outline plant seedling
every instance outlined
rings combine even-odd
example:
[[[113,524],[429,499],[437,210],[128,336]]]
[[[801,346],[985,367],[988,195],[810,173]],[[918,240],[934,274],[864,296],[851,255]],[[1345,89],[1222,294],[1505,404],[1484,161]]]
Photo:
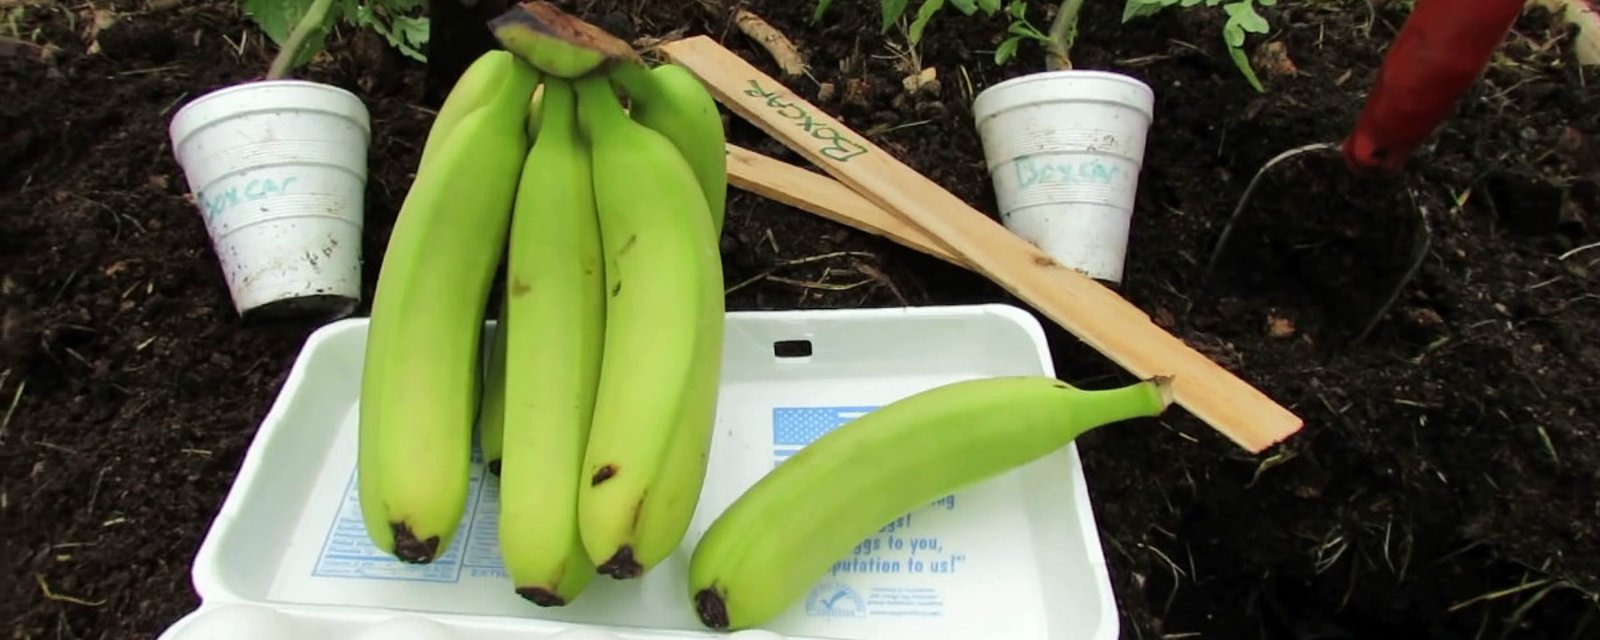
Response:
[[[423,6],[424,0],[243,0],[244,9],[262,31],[280,47],[266,75],[267,81],[287,78],[291,70],[303,64],[320,51],[327,28],[336,16],[341,22],[372,30],[381,35],[402,54],[420,62],[427,62],[422,50],[428,38],[428,18],[411,15]]]

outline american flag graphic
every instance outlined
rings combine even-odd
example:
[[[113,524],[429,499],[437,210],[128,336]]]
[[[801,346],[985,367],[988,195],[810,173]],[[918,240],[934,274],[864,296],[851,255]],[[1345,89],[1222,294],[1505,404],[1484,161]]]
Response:
[[[841,407],[774,407],[773,414],[774,467],[789,458],[810,442],[836,428],[877,408],[873,406],[845,406]]]

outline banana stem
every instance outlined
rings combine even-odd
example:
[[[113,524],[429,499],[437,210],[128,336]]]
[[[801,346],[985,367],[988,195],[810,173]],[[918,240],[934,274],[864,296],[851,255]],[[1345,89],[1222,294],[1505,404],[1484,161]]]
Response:
[[[334,0],[315,0],[291,32],[272,63],[266,75],[266,80],[276,80],[286,77],[306,43],[315,32],[323,27],[332,6]]]
[[[1072,404],[1073,420],[1086,431],[1102,426],[1134,418],[1159,416],[1173,401],[1170,377],[1157,377],[1121,387],[1098,390],[1078,390],[1079,397]]]
[[[623,91],[632,100],[649,94],[652,83],[649,69],[646,65],[623,61],[614,65],[610,70],[611,78]]]
[[[1050,71],[1072,69],[1069,53],[1074,37],[1077,19],[1083,0],[1064,0],[1051,24],[1048,34],[1046,68]]]
[[[605,73],[593,73],[586,76],[571,80],[579,109],[584,116],[579,118],[580,128],[587,135],[590,129],[611,126],[613,122],[628,117],[612,88],[611,81],[612,76]]]

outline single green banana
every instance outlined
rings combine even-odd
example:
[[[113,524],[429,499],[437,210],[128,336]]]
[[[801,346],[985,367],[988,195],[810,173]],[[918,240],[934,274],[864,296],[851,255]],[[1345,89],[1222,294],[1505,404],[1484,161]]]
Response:
[[[514,60],[492,66],[502,71],[492,91],[436,141],[437,153],[420,169],[401,206],[381,264],[368,325],[359,404],[358,487],[365,528],[376,547],[407,563],[429,563],[448,549],[462,517],[467,496],[473,428],[479,404],[483,315],[504,246],[527,142],[524,127],[526,104],[540,76],[530,65]],[[510,57],[508,53],[490,51],[489,56]]]
[[[638,56],[626,42],[583,20],[541,0],[533,0],[514,5],[487,22],[492,35],[503,48],[531,64],[548,76],[573,79],[604,71],[603,67],[615,61],[639,61]]]
[[[588,149],[577,130],[575,97],[569,81],[553,77],[545,79],[541,126],[524,165],[510,231],[507,273],[507,343],[505,375],[504,449],[500,489],[499,540],[503,559],[518,594],[540,606],[562,606],[576,598],[597,574],[578,532],[577,507],[580,478],[600,370],[606,320],[605,273]]]
[[[1086,431],[1118,421],[1158,415],[1172,402],[1167,379],[1159,378],[1113,389],[1086,391],[1047,376],[1011,376],[975,379],[939,386],[893,402],[822,435],[757,481],[716,518],[696,546],[690,562],[689,597],[703,624],[715,629],[742,629],[765,623],[794,605],[834,563],[848,556],[852,548],[891,521],[935,499],[1057,451]]]
[[[478,416],[479,448],[486,469],[497,477],[500,473],[503,444],[503,425],[505,405],[506,303],[502,301],[496,314],[497,318],[496,330],[491,341],[480,388],[480,410]]]
[[[423,149],[418,162],[419,171],[445,147],[441,141],[448,137],[467,114],[491,102],[496,92],[500,90],[502,82],[515,62],[515,57],[500,51],[489,51],[479,57],[462,72],[442,103],[425,139]]]
[[[618,64],[612,76],[629,99],[630,117],[667,137],[690,163],[710,208],[716,233],[720,235],[723,226],[727,192],[727,166],[726,133],[715,99],[700,80],[684,66],[668,62],[648,69],[642,65]]]
[[[579,495],[579,524],[584,545],[600,572],[621,580],[643,575],[680,544],[697,499],[706,460],[701,442],[710,438],[719,384],[724,313],[722,264],[706,201],[688,163],[666,137],[628,118],[604,73],[577,80],[581,127],[590,141],[598,216],[602,232],[608,299],[605,345],[594,414]]]

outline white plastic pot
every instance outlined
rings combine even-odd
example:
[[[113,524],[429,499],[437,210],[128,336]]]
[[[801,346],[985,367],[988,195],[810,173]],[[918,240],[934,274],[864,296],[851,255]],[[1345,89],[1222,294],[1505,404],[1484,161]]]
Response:
[[[980,93],[974,101],[975,122],[994,187],[1002,224],[1062,264],[1102,281],[1121,283],[1132,213],[1149,125],[1153,118],[1154,96],[1151,87],[1129,76],[1104,71],[1066,70],[1031,74],[997,84]]]
[[[300,80],[276,80],[237,85],[206,94],[185,105],[171,118],[169,133],[176,160],[183,169],[239,314],[276,317],[302,315],[336,318],[349,314],[361,300],[361,250],[370,120],[366,107],[355,94],[335,86]]]

